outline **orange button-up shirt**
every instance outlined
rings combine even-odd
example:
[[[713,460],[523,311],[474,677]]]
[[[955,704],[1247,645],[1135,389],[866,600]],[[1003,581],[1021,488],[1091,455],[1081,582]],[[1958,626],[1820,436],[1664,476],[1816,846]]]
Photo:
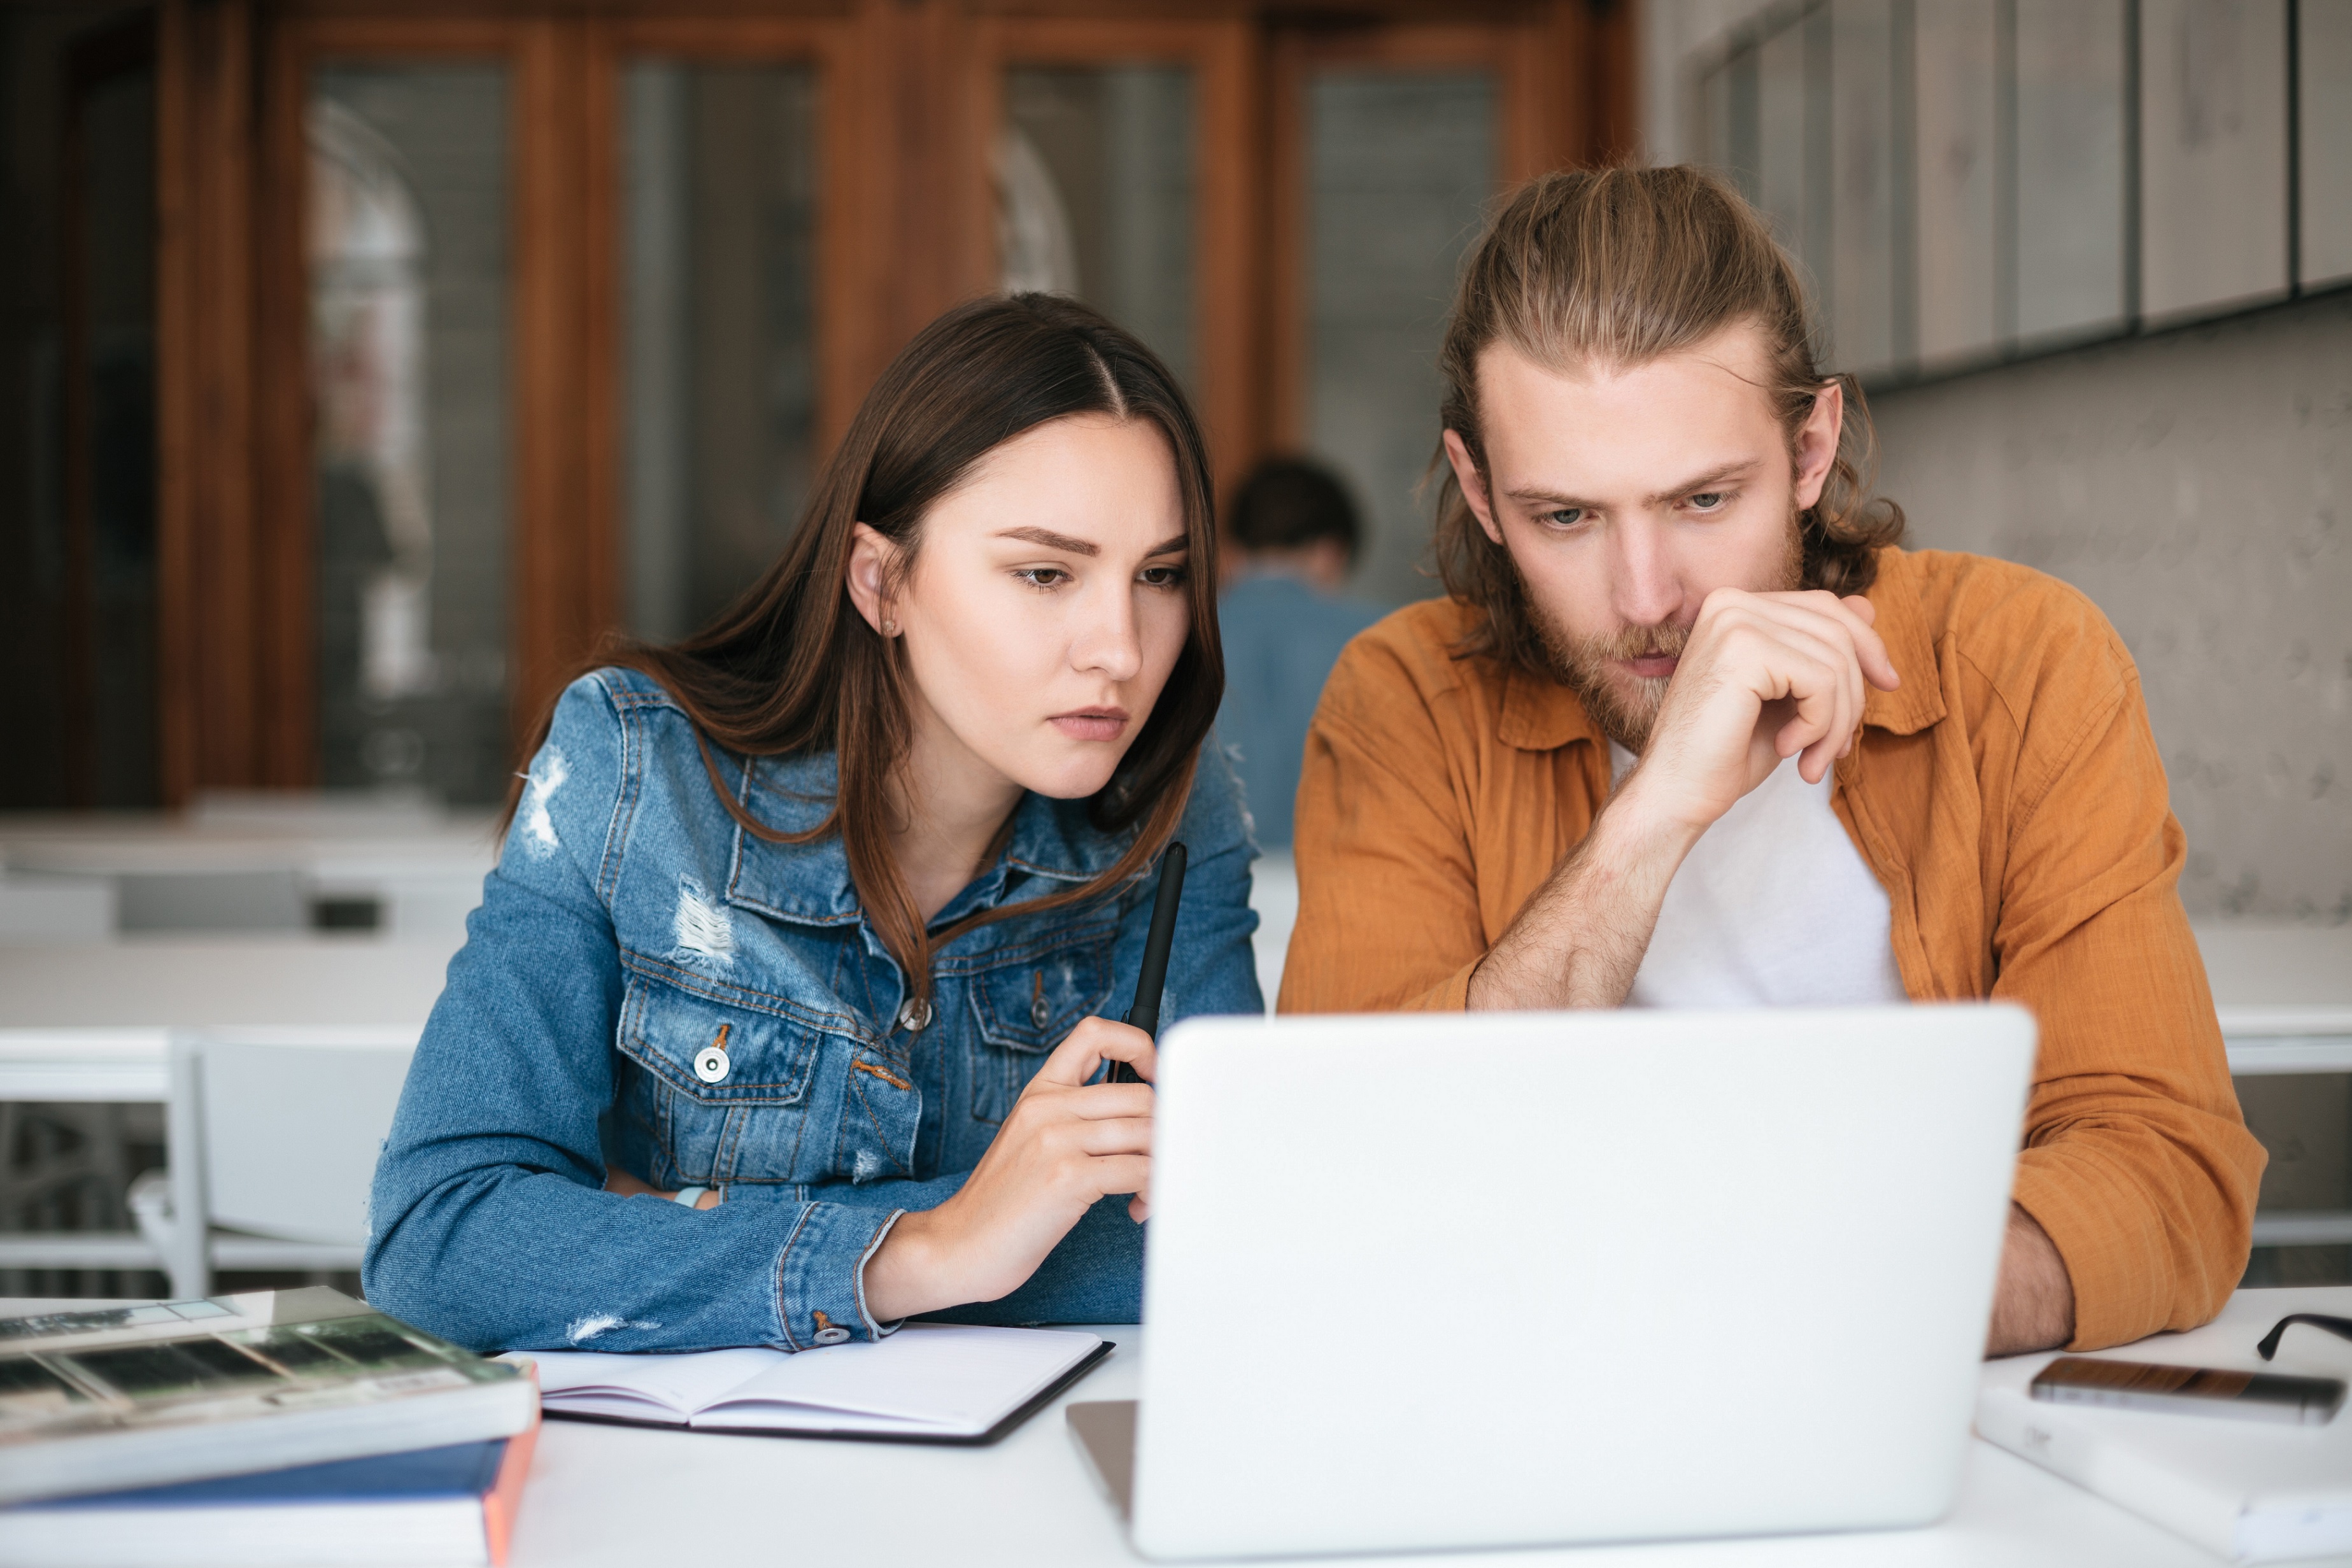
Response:
[[[2101,613],[2076,591],[2033,570],[1979,557],[1888,549],[1868,597],[1902,685],[1868,694],[1860,743],[1835,766],[1832,808],[1891,899],[1894,956],[1912,999],[2010,998],[2032,1009],[2042,1036],[2013,1196],[2056,1243],[2075,1291],[2075,1349],[2105,1346],[2208,1322],[2242,1276],[2264,1153],[2243,1126],[2200,955],[2176,890],[2185,852],[2132,660]],[[1443,599],[1401,610],[1354,640],[1335,667],[1307,737],[1295,828],[1300,904],[1278,1002],[1285,1013],[1461,1008],[1475,965],[1591,825],[1612,788],[1606,741],[1569,688],[1486,658],[1454,659],[1473,612]]]

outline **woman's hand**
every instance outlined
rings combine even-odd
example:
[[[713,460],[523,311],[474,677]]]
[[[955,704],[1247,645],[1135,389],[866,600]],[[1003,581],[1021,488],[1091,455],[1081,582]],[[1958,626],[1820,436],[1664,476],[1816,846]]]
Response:
[[[933,1210],[905,1213],[865,1269],[866,1310],[886,1322],[968,1302],[1000,1299],[1024,1283],[1090,1206],[1107,1195],[1133,1194],[1129,1214],[1139,1223],[1147,1218],[1156,1052],[1150,1035],[1129,1026],[1089,1016],[1050,1054],[1021,1095],[971,1175],[956,1195]],[[1145,1083],[1087,1083],[1105,1061],[1127,1061]]]

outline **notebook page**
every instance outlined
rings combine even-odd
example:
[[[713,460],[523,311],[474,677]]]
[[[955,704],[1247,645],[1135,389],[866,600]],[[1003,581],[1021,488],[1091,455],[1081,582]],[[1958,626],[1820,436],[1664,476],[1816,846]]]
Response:
[[[759,1348],[741,1348],[683,1354],[625,1354],[583,1352],[524,1352],[537,1365],[545,1408],[685,1422],[696,1412],[776,1363],[792,1359],[786,1353]]]
[[[1101,1343],[1094,1334],[1062,1331],[915,1323],[877,1343],[856,1342],[784,1356],[701,1410],[711,1425],[742,1417],[751,1406],[797,1405],[919,1423],[962,1432],[985,1431]]]

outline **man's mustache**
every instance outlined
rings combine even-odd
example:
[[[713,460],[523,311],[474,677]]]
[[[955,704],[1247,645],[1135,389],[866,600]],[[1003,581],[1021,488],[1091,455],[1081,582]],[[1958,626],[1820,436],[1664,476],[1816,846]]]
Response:
[[[1607,661],[1623,661],[1652,657],[1680,657],[1691,637],[1692,626],[1671,624],[1622,627],[1614,632],[1573,639],[1575,662],[1589,666]]]

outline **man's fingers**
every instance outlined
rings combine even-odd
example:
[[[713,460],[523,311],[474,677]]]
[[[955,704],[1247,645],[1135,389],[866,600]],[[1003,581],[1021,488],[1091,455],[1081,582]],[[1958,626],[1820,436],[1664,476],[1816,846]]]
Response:
[[[1875,606],[1859,595],[1840,598],[1820,590],[1797,593],[1749,595],[1746,603],[1769,618],[1792,626],[1811,623],[1817,634],[1828,634],[1828,626],[1835,626],[1839,642],[1847,644],[1868,684],[1885,690],[1896,690],[1901,682],[1882,638],[1874,629]]]
[[[1858,606],[1864,621],[1864,627],[1854,638],[1855,652],[1863,672],[1872,685],[1889,691],[1897,689],[1901,683],[1899,674],[1893,664],[1883,639],[1874,629],[1874,607],[1866,600],[1855,597],[1842,601],[1849,610]]]

